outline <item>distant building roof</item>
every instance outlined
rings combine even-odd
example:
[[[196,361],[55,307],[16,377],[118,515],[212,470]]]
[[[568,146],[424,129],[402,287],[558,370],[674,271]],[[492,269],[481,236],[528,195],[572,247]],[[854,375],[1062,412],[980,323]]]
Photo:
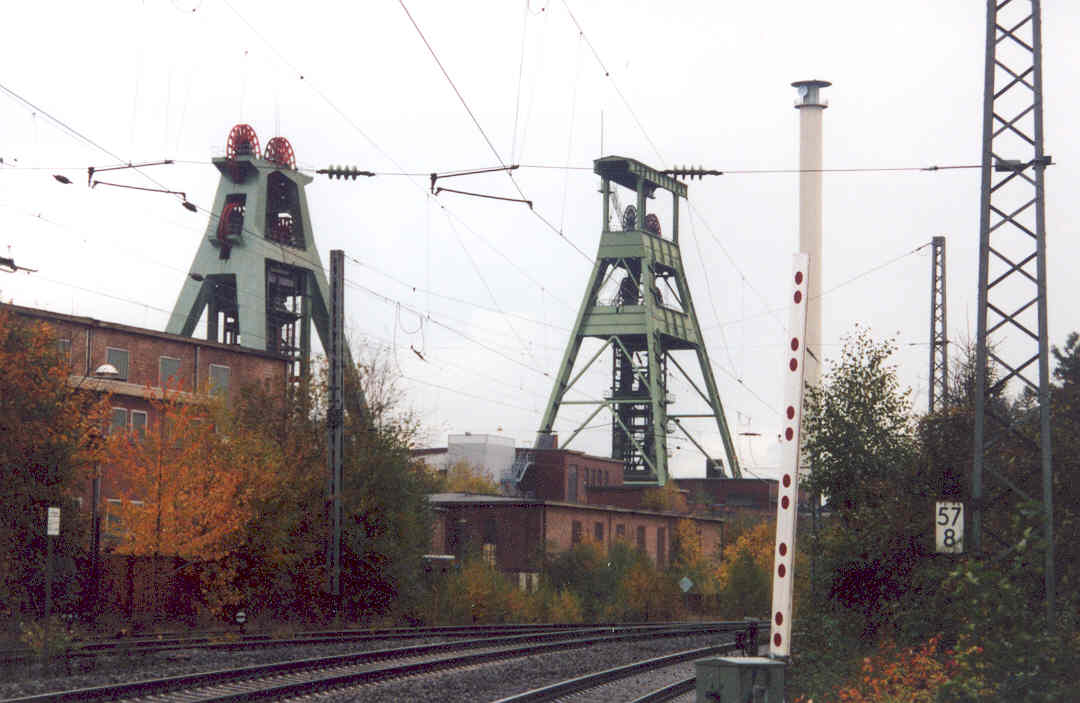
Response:
[[[464,493],[439,493],[427,495],[428,502],[437,505],[463,505],[467,504],[476,505],[516,505],[547,506],[578,509],[584,511],[646,514],[668,517],[687,518],[715,522],[724,522],[722,518],[698,515],[688,515],[677,513],[636,508],[625,508],[614,506],[574,503],[508,496]]]

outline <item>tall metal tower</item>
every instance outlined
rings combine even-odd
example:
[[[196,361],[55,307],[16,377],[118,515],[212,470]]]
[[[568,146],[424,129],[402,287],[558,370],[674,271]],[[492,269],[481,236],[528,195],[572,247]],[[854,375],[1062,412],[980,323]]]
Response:
[[[948,349],[946,303],[946,269],[945,236],[934,236],[932,240],[931,269],[930,334],[929,367],[929,390],[928,413],[933,413],[944,409],[948,404]]]
[[[1052,627],[1055,596],[1052,517],[1052,478],[1048,348],[1044,176],[1051,159],[1044,153],[1043,132],[1041,15],[1040,0],[988,0],[986,32],[977,337],[977,366],[971,536],[975,550],[982,549],[984,520],[990,506],[1009,495],[1031,501],[1039,493],[1035,481],[1004,476],[1005,466],[996,465],[989,443],[1012,432],[1024,437],[1036,436],[1041,472],[1042,526],[1046,540],[1045,575],[1047,618]],[[1015,379],[1037,399],[1037,433],[1033,413],[1009,418],[990,399]],[[984,474],[994,480],[984,483]]]
[[[207,229],[174,308],[166,331],[190,337],[205,310],[207,314],[206,333],[210,340],[274,352],[293,359],[293,376],[306,375],[310,358],[312,321],[325,348],[329,345],[328,285],[311,227],[304,187],[313,179],[297,171],[291,144],[283,137],[272,138],[261,155],[257,134],[248,124],[236,125],[229,133],[225,157],[212,159],[221,174]]]
[[[597,258],[537,436],[536,448],[553,447],[553,424],[562,405],[596,405],[593,411],[562,445],[567,446],[588,423],[606,407],[612,414],[612,457],[624,461],[624,483],[665,485],[667,478],[667,435],[678,427],[704,454],[709,455],[681,424],[683,418],[714,418],[721,435],[731,476],[742,476],[687,283],[679,249],[679,197],[686,198],[687,185],[636,160],[611,155],[594,161],[594,172],[600,175],[603,206],[602,231]],[[611,387],[602,400],[564,400],[565,395],[608,347],[612,350]],[[681,414],[671,411],[676,398],[668,390],[669,363],[684,376],[708,407],[707,413]],[[659,217],[646,209],[658,189],[672,193],[671,238],[664,238]],[[622,212],[620,230],[611,230],[609,211],[614,196],[613,184],[632,191],[635,201]],[[695,352],[705,388],[699,388],[676,358],[675,351]],[[585,338],[602,339],[603,345],[571,379],[577,357]]]

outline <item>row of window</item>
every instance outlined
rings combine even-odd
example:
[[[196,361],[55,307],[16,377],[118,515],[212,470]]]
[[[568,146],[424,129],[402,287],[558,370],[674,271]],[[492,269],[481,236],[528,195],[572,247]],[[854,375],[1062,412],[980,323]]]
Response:
[[[604,485],[609,485],[609,471],[605,469],[598,469],[589,467],[585,467],[585,482],[587,486]]]
[[[666,560],[666,528],[657,526],[656,530],[657,548],[657,564],[664,564]],[[582,521],[572,521],[572,544],[578,544],[582,542],[584,531]],[[646,551],[646,527],[639,525],[636,529],[636,545],[641,551]],[[604,542],[604,522],[595,522],[593,526],[593,539],[598,542]],[[626,525],[618,522],[615,526],[615,539],[620,540],[626,540]]]
[[[130,361],[130,350],[113,347],[106,347],[106,362],[116,368],[118,373],[114,380],[127,381],[129,377]],[[181,359],[167,356],[159,356],[159,365],[158,386],[163,388],[169,386],[171,381],[174,385],[180,372]],[[212,393],[219,394],[227,392],[229,386],[230,366],[210,363],[209,368],[209,379]],[[59,339],[58,344],[61,353],[70,356],[71,343],[70,339]]]
[[[584,469],[584,480],[586,486],[592,486],[609,485],[609,471],[586,466]],[[579,471],[577,465],[569,465],[567,472],[567,491],[566,493],[568,502],[578,502],[578,479]]]

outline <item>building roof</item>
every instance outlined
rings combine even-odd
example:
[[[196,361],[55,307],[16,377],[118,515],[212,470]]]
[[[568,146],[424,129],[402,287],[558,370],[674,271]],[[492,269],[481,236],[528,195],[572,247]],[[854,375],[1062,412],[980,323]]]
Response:
[[[233,344],[225,344],[210,340],[173,334],[150,329],[99,320],[94,318],[70,315],[37,308],[33,308],[7,303],[0,303],[0,307],[8,309],[21,316],[36,318],[46,321],[64,322],[101,329],[109,329],[169,341],[215,348],[234,353],[250,354],[276,360],[287,360],[287,357],[261,349]]]
[[[427,495],[428,502],[436,506],[459,505],[468,505],[487,506],[500,505],[509,506],[513,505],[546,506],[577,509],[585,511],[622,513],[627,514],[639,514],[664,517],[686,518],[711,522],[725,522],[722,518],[709,516],[613,506],[575,503],[509,496],[465,493],[439,493]]]

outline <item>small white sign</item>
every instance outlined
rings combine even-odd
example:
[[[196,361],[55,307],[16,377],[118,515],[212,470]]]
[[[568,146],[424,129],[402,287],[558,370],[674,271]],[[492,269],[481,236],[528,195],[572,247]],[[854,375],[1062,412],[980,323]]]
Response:
[[[679,586],[684,593],[688,592],[693,586],[693,581],[689,577],[685,576],[679,581]]]
[[[47,536],[58,536],[60,533],[60,507],[49,507],[47,510]]]
[[[937,553],[963,554],[963,539],[964,527],[963,502],[952,502],[936,501],[935,520],[936,548]]]

